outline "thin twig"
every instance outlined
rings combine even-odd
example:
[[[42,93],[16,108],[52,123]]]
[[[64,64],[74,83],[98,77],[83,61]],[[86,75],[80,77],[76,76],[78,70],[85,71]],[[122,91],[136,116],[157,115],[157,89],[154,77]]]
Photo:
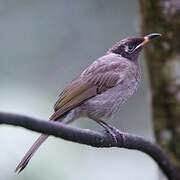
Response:
[[[171,180],[180,180],[180,177],[175,168],[168,157],[162,149],[157,145],[141,137],[134,135],[122,132],[121,133],[118,129],[116,135],[117,142],[113,141],[113,137],[105,133],[101,132],[97,132],[90,130],[77,128],[73,127],[57,122],[46,121],[39,119],[22,115],[0,112],[0,124],[5,124],[23,127],[30,130],[62,138],[74,142],[89,145],[95,147],[103,148],[112,147],[117,147],[131,149],[135,149],[143,152],[147,154],[153,158],[162,170],[167,177]]]

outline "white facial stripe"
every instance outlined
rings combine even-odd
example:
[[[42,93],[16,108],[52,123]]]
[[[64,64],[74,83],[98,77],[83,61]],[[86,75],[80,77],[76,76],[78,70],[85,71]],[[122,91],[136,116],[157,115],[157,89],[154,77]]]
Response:
[[[134,49],[138,49],[138,48],[143,46],[149,42],[149,38],[146,36],[145,35],[144,39],[145,40]]]

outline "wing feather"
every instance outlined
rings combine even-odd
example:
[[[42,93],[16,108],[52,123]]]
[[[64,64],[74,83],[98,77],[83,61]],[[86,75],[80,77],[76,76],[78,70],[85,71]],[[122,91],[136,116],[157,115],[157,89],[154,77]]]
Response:
[[[71,94],[71,99],[66,100],[66,97],[65,97],[61,100],[59,100],[56,102],[54,110],[55,110],[54,114],[49,118],[52,120],[54,120],[60,117],[61,116],[65,113],[72,109],[74,107],[78,105],[89,98],[96,95],[98,93],[96,93],[97,91],[97,87],[93,86],[95,87],[92,87],[86,90],[75,96],[72,96]],[[62,101],[63,103],[60,102]]]
[[[108,89],[113,87],[119,82],[121,78],[119,75],[120,70],[125,68],[125,64],[121,63],[119,63],[116,59],[115,63],[110,64],[105,62],[106,61],[102,61],[101,65],[97,65],[97,63],[92,64],[89,68],[84,71],[79,77],[68,85],[60,95],[58,101],[55,103],[54,108],[54,114],[50,118],[54,120],[58,118],[68,111],[75,107],[84,101],[98,94],[102,93]]]

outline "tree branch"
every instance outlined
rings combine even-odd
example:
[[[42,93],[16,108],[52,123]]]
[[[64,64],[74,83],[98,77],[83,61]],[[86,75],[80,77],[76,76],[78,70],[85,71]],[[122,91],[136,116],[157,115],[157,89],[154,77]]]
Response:
[[[101,132],[97,132],[90,130],[77,128],[66,125],[58,122],[46,121],[22,115],[7,113],[0,112],[0,124],[5,124],[23,127],[37,132],[55,136],[55,137],[59,137],[73,142],[89,145],[95,147],[117,147],[131,149],[135,149],[143,152],[147,154],[153,158],[157,163],[167,177],[171,180],[180,180],[180,177],[175,168],[163,150],[157,145],[152,143],[153,142],[148,141],[141,137],[122,132],[116,130],[116,134],[117,142],[113,141],[112,137],[106,133]]]

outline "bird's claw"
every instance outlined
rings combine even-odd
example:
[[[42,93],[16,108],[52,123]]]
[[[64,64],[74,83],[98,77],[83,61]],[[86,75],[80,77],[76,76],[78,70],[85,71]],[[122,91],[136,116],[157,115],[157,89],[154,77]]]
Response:
[[[110,135],[116,145],[118,142],[117,136],[117,132],[116,128],[115,128],[111,126],[105,129],[106,134]]]

